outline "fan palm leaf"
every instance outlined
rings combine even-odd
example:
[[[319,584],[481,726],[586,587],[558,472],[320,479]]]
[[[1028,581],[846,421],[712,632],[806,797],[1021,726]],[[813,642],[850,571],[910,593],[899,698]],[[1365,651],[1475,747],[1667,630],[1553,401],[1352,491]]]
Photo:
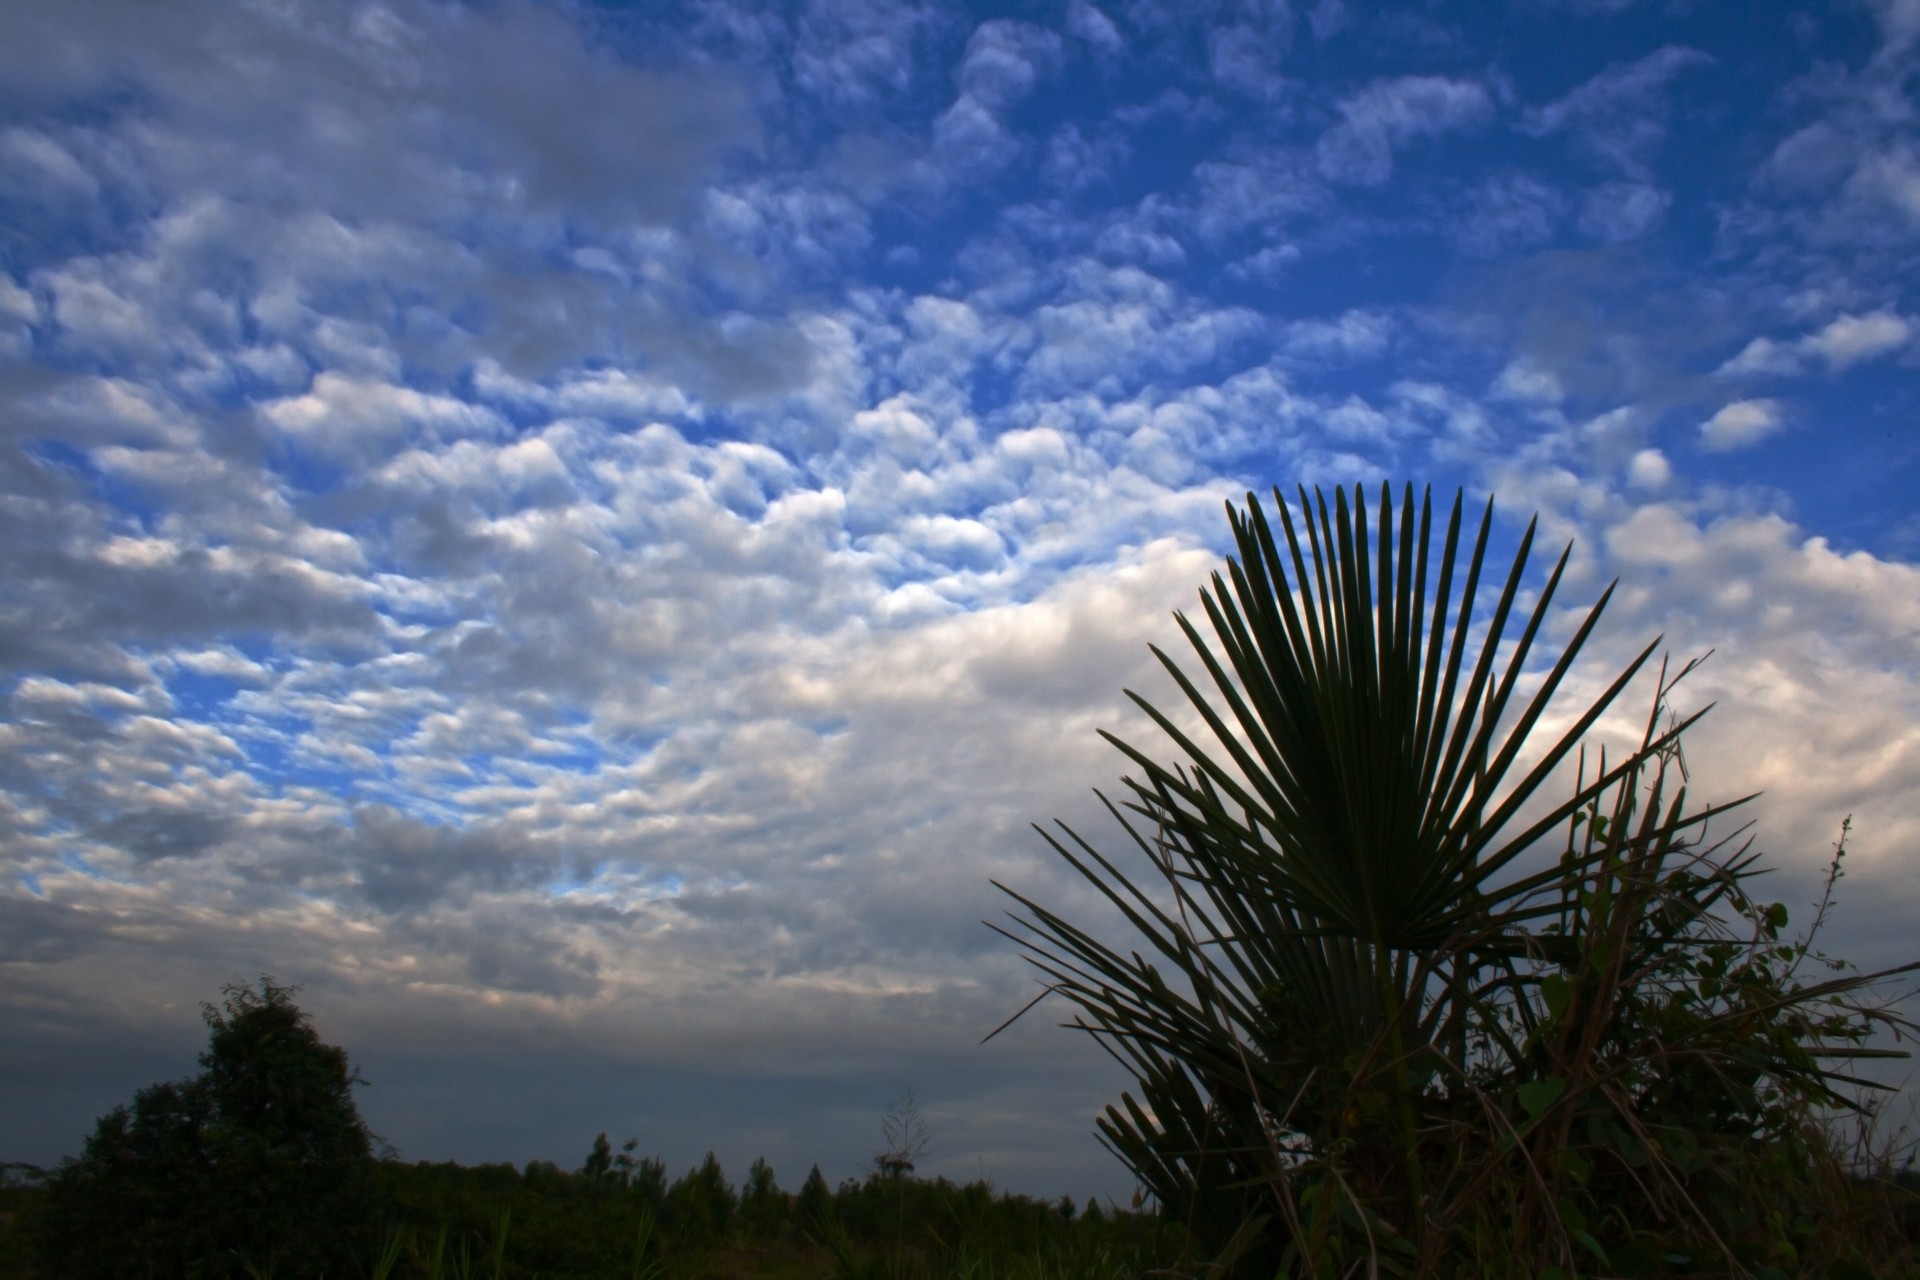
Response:
[[[1137,769],[1115,813],[1163,882],[1149,893],[1068,828],[1042,835],[1125,916],[1154,959],[1119,952],[1018,892],[1015,937],[1054,991],[1079,1007],[1075,1025],[1093,1034],[1133,1075],[1139,1088],[1101,1118],[1102,1137],[1163,1201],[1191,1219],[1243,1220],[1216,1205],[1220,1188],[1273,1181],[1289,1164],[1279,1145],[1288,1131],[1326,1141],[1361,1082],[1407,1097],[1438,1073],[1456,1081],[1466,1075],[1465,1008],[1498,989],[1534,939],[1528,925],[1562,908],[1549,889],[1583,873],[1579,858],[1528,871],[1519,860],[1556,826],[1668,748],[1690,720],[1657,734],[1554,804],[1540,790],[1655,651],[1645,648],[1544,748],[1530,743],[1613,591],[1602,592],[1549,663],[1534,657],[1569,560],[1564,550],[1528,608],[1521,604],[1536,527],[1529,523],[1503,578],[1487,583],[1494,514],[1489,501],[1465,549],[1463,496],[1436,531],[1430,495],[1383,488],[1371,518],[1363,491],[1300,494],[1298,520],[1277,491],[1278,535],[1255,496],[1228,512],[1237,552],[1200,593],[1210,641],[1184,612],[1175,618],[1199,665],[1195,675],[1154,647],[1191,714],[1181,720],[1127,691],[1175,750],[1173,762],[1106,734]],[[1657,821],[1667,839],[1714,812],[1683,818],[1678,806]],[[1412,1142],[1411,1111],[1403,1111],[1402,1138]]]

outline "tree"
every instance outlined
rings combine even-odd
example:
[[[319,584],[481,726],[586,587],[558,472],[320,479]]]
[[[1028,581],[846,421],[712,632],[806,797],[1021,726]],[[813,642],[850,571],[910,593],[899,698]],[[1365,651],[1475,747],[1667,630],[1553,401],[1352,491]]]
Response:
[[[591,1185],[598,1187],[611,1180],[615,1161],[607,1134],[603,1130],[595,1138],[590,1153],[579,1172],[581,1177]]]
[[[194,1079],[152,1085],[100,1119],[80,1158],[65,1163],[49,1182],[48,1261],[57,1274],[69,1276],[239,1276],[249,1268],[286,1275],[340,1274],[347,1269],[371,1210],[372,1138],[357,1112],[351,1090],[363,1082],[342,1049],[323,1043],[293,999],[297,991],[264,976],[258,985],[228,985],[222,1007],[202,1006],[211,1037]]]
[[[816,1163],[804,1181],[796,1202],[795,1217],[801,1231],[810,1236],[818,1237],[834,1215],[833,1195]]]
[[[751,1166],[740,1196],[740,1218],[749,1232],[764,1237],[773,1233],[786,1216],[786,1198],[779,1188],[774,1171],[764,1157],[758,1157]]]
[[[1300,525],[1276,490],[1279,538],[1253,495],[1229,516],[1238,553],[1200,594],[1214,643],[1176,614],[1205,674],[1197,681],[1156,648],[1201,733],[1130,692],[1175,750],[1173,763],[1107,735],[1139,771],[1112,812],[1152,871],[1143,886],[1067,827],[1042,835],[1147,944],[1112,946],[1018,892],[1013,937],[1087,1032],[1133,1073],[1136,1087],[1098,1121],[1103,1141],[1222,1264],[1269,1276],[1342,1274],[1358,1260],[1431,1275],[1489,1248],[1527,1277],[1633,1249],[1735,1256],[1737,1242],[1701,1208],[1708,1179],[1730,1192],[1760,1254],[1792,1248],[1768,1222],[1761,1164],[1797,1177],[1789,1132],[1846,1095],[1835,1061],[1874,1055],[1866,1035],[1900,1019],[1852,998],[1879,974],[1802,984],[1777,940],[1785,912],[1747,897],[1752,854],[1698,843],[1706,821],[1740,803],[1689,811],[1676,757],[1688,720],[1661,719],[1672,685],[1664,666],[1640,745],[1590,770],[1580,741],[1657,650],[1649,643],[1551,743],[1530,741],[1610,598],[1609,586],[1549,664],[1529,665],[1571,552],[1562,552],[1516,638],[1508,639],[1535,531],[1529,524],[1482,631],[1476,619],[1493,506],[1483,514],[1456,602],[1463,501],[1456,497],[1437,556],[1430,498],[1382,489],[1372,530],[1363,491],[1300,497]],[[1558,769],[1578,763],[1578,780],[1563,799],[1542,794]]]
[[[666,1196],[666,1218],[673,1230],[683,1239],[707,1242],[723,1239],[731,1225],[738,1203],[736,1192],[728,1181],[715,1153],[710,1151],[701,1165],[691,1170],[668,1189]]]

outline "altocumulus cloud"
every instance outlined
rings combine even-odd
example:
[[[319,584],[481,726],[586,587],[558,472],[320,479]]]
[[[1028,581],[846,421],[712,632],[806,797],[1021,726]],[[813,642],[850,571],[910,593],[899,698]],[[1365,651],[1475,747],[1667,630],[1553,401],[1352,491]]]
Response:
[[[10,1159],[54,1161],[133,1088],[190,1070],[197,1002],[264,970],[288,982],[375,1081],[364,1110],[409,1158],[577,1160],[603,1128],[685,1165],[713,1146],[736,1172],[765,1153],[790,1185],[816,1160],[836,1179],[865,1165],[885,1100],[913,1086],[942,1140],[931,1169],[1053,1195],[1128,1191],[1089,1129],[1118,1082],[1095,1050],[1034,1020],[983,1049],[976,1041],[1033,993],[1030,975],[985,928],[996,878],[1095,919],[1100,905],[1045,861],[1027,823],[1060,815],[1093,834],[1119,762],[1095,730],[1149,737],[1121,688],[1172,697],[1151,658],[1225,543],[1221,504],[1253,487],[1432,480],[1576,542],[1568,603],[1623,579],[1592,673],[1658,631],[1680,657],[1717,650],[1681,697],[1720,703],[1688,751],[1700,795],[1766,790],[1752,812],[1791,906],[1808,896],[1842,816],[1856,817],[1837,950],[1898,960],[1920,827],[1912,364],[1920,235],[1912,118],[1885,106],[1916,69],[1910,5],[1755,19],[1741,41],[1694,12],[1520,3],[1496,18],[1240,4],[1068,4],[1011,21],[945,5],[394,3],[152,6],[97,1],[8,5],[0,21],[0,1025]]]

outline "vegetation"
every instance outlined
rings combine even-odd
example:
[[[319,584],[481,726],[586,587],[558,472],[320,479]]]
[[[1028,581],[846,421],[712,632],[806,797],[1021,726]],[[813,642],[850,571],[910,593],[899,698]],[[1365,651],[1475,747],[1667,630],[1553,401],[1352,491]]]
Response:
[[[1881,977],[1820,963],[1808,933],[1786,940],[1787,910],[1753,898],[1750,846],[1706,841],[1707,821],[1740,804],[1689,808],[1677,723],[1666,702],[1678,679],[1661,664],[1652,713],[1634,749],[1590,763],[1580,743],[1658,649],[1651,643],[1549,744],[1532,741],[1612,591],[1591,607],[1536,685],[1527,674],[1569,556],[1563,553],[1513,638],[1534,529],[1530,524],[1483,626],[1479,622],[1491,503],[1461,565],[1462,501],[1456,497],[1437,555],[1430,499],[1383,488],[1371,526],[1363,493],[1301,496],[1299,525],[1276,490],[1278,539],[1255,498],[1230,513],[1238,553],[1201,593],[1213,644],[1183,615],[1177,619],[1204,673],[1197,680],[1157,649],[1199,731],[1133,694],[1175,751],[1172,763],[1110,736],[1138,770],[1115,814],[1147,865],[1137,880],[1064,825],[1048,842],[1123,915],[1132,936],[1113,946],[1026,897],[1010,931],[1087,1032],[1129,1069],[1137,1083],[1098,1121],[1103,1139],[1193,1237],[1195,1262],[1245,1276],[1545,1276],[1698,1274],[1912,1274],[1916,1256],[1888,1213],[1872,1214],[1838,1165],[1821,1120],[1865,1105],[1848,1064],[1892,1053],[1871,1043],[1876,1030],[1912,1030],[1868,990]],[[1568,765],[1578,780],[1557,800],[1543,790]]]

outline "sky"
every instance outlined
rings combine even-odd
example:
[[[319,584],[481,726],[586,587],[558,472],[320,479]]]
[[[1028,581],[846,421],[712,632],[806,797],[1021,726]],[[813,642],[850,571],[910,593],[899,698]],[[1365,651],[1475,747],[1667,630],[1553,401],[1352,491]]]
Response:
[[[1844,818],[1854,827],[1827,948],[1871,966],[1911,960],[1920,855],[1920,174],[1917,1],[1493,0],[1481,4],[1143,0],[966,6],[854,0],[645,3],[29,0],[0,7],[0,1160],[53,1164],[140,1086],[190,1074],[222,985],[272,973],[370,1079],[361,1113],[404,1159],[581,1162],[600,1130],[684,1169],[713,1148],[736,1178],[761,1154],[792,1189],[815,1161],[836,1182],[871,1165],[888,1101],[912,1090],[935,1140],[920,1170],[1055,1197],[1132,1189],[1091,1123],[1126,1081],[1048,1006],[981,1045],[1037,988],[997,920],[996,880],[1123,936],[1029,826],[1061,819],[1117,851],[1095,795],[1125,771],[1097,730],[1155,743],[1122,691],[1174,697],[1152,658],[1228,546],[1223,504],[1256,490],[1412,483],[1495,503],[1504,545],[1537,513],[1545,547],[1575,547],[1551,634],[1619,579],[1567,707],[1657,634],[1677,660],[1713,653],[1674,697],[1681,710],[1716,704],[1686,747],[1696,797],[1743,796],[1776,893],[1802,919]]]

